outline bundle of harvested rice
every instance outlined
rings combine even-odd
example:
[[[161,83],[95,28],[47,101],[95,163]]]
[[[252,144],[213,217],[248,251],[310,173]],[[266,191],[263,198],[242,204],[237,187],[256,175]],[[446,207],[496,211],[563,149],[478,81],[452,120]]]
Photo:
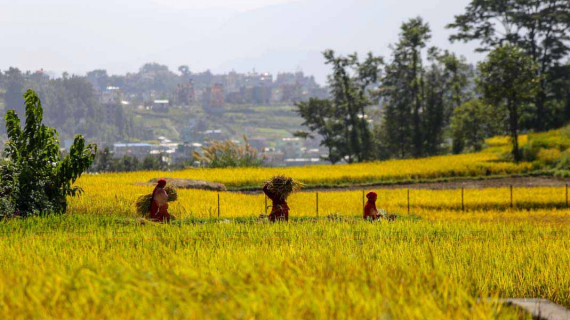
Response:
[[[141,214],[146,216],[150,211],[151,207],[152,194],[146,194],[148,195],[143,195],[138,198],[135,203],[137,213]],[[176,201],[178,199],[178,195],[177,191],[174,187],[170,186],[166,186],[165,191],[167,192],[168,198],[168,202]]]
[[[268,182],[268,190],[273,193],[280,196],[283,199],[287,198],[292,192],[298,191],[302,188],[303,184],[300,182],[296,181],[292,178],[283,175],[279,175],[271,178]]]
[[[168,202],[172,202],[177,200],[178,198],[178,194],[176,188],[175,188],[172,186],[166,186],[165,189],[166,193],[167,191],[168,198]]]

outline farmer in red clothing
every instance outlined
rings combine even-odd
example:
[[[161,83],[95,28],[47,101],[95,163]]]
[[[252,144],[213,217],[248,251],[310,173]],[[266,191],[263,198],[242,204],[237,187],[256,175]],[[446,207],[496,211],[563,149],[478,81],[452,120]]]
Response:
[[[373,191],[372,191],[365,195],[368,200],[364,208],[364,212],[363,217],[366,220],[370,219],[375,220],[380,218],[381,216],[378,212],[378,211],[376,207],[377,193]]]
[[[281,221],[288,221],[289,209],[286,200],[286,195],[277,194],[269,190],[269,183],[265,183],[263,188],[263,192],[267,195],[267,197],[271,199],[273,203],[271,213],[268,218],[270,222]]]
[[[168,212],[168,195],[164,188],[165,188],[166,184],[166,179],[159,179],[157,184],[153,192],[151,200],[151,207],[150,212],[149,219],[154,221],[161,222],[169,221],[173,218]]]

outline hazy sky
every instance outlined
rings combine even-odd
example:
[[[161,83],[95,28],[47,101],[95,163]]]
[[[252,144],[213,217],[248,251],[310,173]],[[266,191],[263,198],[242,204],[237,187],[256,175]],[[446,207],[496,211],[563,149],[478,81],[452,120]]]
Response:
[[[5,71],[10,65],[26,70],[42,69],[58,73],[65,71],[77,74],[102,67],[112,74],[135,72],[144,62],[157,62],[168,65],[174,71],[181,64],[189,65],[192,71],[198,72],[208,69],[216,73],[227,72],[233,69],[242,72],[253,70],[274,72],[302,70],[309,74],[314,74],[319,82],[323,83],[329,68],[323,64],[321,52],[328,47],[344,54],[355,51],[363,54],[370,50],[379,55],[390,56],[388,45],[396,41],[401,21],[420,15],[431,24],[433,33],[432,45],[450,49],[465,56],[472,62],[481,58],[473,52],[474,44],[451,44],[447,41],[450,31],[443,28],[455,15],[461,13],[470,0],[202,0],[198,1],[162,0],[0,0],[0,69]]]

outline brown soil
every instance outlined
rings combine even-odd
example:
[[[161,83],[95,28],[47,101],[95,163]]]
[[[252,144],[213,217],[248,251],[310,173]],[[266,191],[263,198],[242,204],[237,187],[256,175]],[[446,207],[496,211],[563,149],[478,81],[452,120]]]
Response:
[[[444,182],[439,182],[433,183],[429,182],[425,183],[417,183],[393,185],[387,185],[373,186],[373,188],[382,189],[431,189],[435,190],[454,189],[464,188],[469,189],[497,188],[513,186],[514,187],[546,187],[563,186],[570,183],[570,179],[562,179],[550,177],[511,177],[509,178],[498,178],[478,180],[459,180]]]
[[[165,178],[167,182],[167,185],[170,185],[176,188],[183,189],[196,189],[216,191],[226,191],[225,185],[218,183],[200,180],[181,179],[169,178]],[[137,185],[143,185],[152,186],[156,185],[158,179],[153,179],[148,182],[144,183],[137,183]]]

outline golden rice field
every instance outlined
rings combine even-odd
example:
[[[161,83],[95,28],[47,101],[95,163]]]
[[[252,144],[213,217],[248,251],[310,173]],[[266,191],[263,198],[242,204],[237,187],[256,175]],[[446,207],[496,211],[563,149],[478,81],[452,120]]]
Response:
[[[502,175],[519,174],[529,172],[532,168],[531,163],[521,163],[517,165],[510,162],[500,161],[498,153],[487,151],[478,153],[434,157],[422,159],[396,160],[356,164],[331,165],[282,168],[234,168],[212,169],[191,169],[169,172],[158,172],[154,171],[110,174],[106,174],[102,177],[93,179],[89,175],[82,179],[82,183],[87,185],[100,183],[111,184],[126,184],[136,182],[146,182],[154,178],[163,176],[171,178],[196,179],[223,183],[229,188],[235,189],[259,186],[271,176],[281,174],[294,177],[308,185],[315,186],[383,183],[397,181],[438,179],[452,177],[473,177],[493,175]]]
[[[512,202],[510,188],[465,189],[462,202],[462,190],[409,190],[410,213],[429,219],[443,214],[448,219],[461,219],[481,213],[483,217],[488,216],[486,212],[492,209],[507,213],[513,209],[566,209],[566,187],[538,187],[534,188],[513,188]],[[136,216],[134,203],[139,196],[150,193],[153,187],[136,184],[135,181],[151,179],[153,173],[141,172],[136,176],[130,173],[118,174],[91,175],[82,177],[79,183],[84,189],[86,196],[70,200],[69,212],[75,214]],[[170,204],[170,211],[178,218],[218,218],[218,212],[220,218],[255,217],[266,213],[264,194],[251,194],[179,189],[179,200]],[[317,192],[309,191],[292,194],[288,201],[293,217],[322,217],[333,214],[351,217],[361,216],[365,192],[370,189],[364,189],[355,191],[318,191],[318,211],[317,207]],[[408,191],[404,189],[385,189],[378,192],[378,206],[391,213],[408,214]],[[447,212],[454,213],[447,216]]]
[[[338,180],[361,182],[380,180],[478,175],[490,169],[494,173],[524,172],[529,167],[498,162],[493,153],[478,154],[344,166],[279,169],[188,170],[177,172],[144,172],[121,174],[86,175],[78,182],[85,190],[83,197],[71,199],[67,215],[0,222],[0,319],[253,319],[519,319],[527,317],[519,311],[494,302],[496,298],[519,297],[545,298],[570,308],[570,277],[566,274],[570,260],[570,211],[566,207],[566,187],[514,188],[511,207],[510,188],[465,189],[462,200],[461,190],[410,190],[408,214],[408,190],[379,190],[377,206],[399,216],[395,222],[364,222],[362,218],[363,190],[319,192],[317,214],[317,193],[312,191],[293,194],[289,200],[291,222],[271,224],[257,217],[265,211],[265,198],[260,194],[179,190],[179,201],[171,203],[170,210],[178,219],[170,224],[144,222],[135,213],[134,202],[138,196],[150,192],[153,188],[136,184],[162,176],[213,180],[235,186],[258,185],[275,173],[283,173],[312,184],[334,183]]]
[[[553,212],[547,210],[506,212],[490,210],[486,218],[499,218],[494,223],[484,222],[477,213],[469,219],[449,211],[431,219],[402,216],[395,222],[368,223],[358,220],[332,221],[325,220],[292,222],[288,224],[206,222],[139,225],[130,220],[96,215],[73,215],[8,222],[0,224],[0,317],[4,319],[195,319],[199,318],[324,319],[334,318],[447,319],[517,319],[521,314],[486,299],[502,297],[543,297],[570,306],[570,279],[566,273],[570,260],[567,227],[567,211]],[[552,220],[538,221],[525,218],[547,217]]]

